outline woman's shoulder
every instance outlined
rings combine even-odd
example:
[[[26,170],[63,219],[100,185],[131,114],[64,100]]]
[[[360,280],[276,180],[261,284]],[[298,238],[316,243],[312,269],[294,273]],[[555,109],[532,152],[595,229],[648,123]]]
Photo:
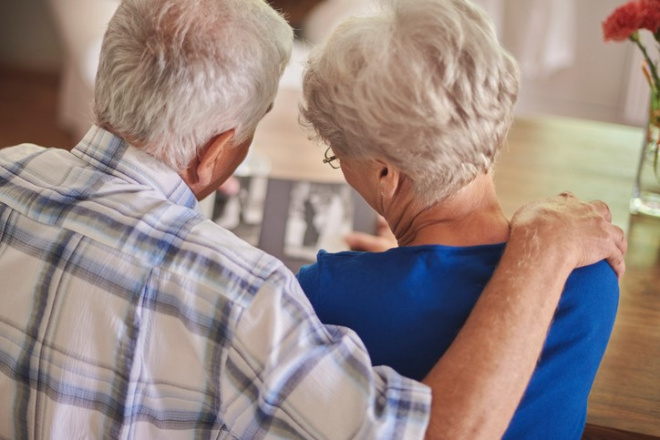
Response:
[[[316,262],[302,267],[297,276],[302,288],[311,298],[317,291],[361,288],[366,284],[377,286],[380,291],[386,292],[413,288],[420,284],[438,283],[450,289],[458,289],[464,283],[471,285],[482,279],[486,282],[499,261],[504,245],[479,246],[464,248],[436,245],[400,247],[377,253],[348,251],[335,253],[319,251]]]
[[[390,269],[400,274],[413,270],[421,264],[425,267],[446,268],[457,266],[469,266],[484,263],[490,267],[498,263],[504,248],[504,244],[462,247],[438,245],[431,245],[396,247],[384,252],[368,252],[346,251],[332,253],[322,250],[318,252],[316,262],[303,266],[297,276],[302,277],[318,276],[322,273],[345,273],[355,271],[361,273],[372,270],[381,273]]]
[[[587,266],[574,270],[567,280],[564,291],[557,310],[557,316],[566,315],[571,315],[582,321],[585,325],[590,323],[595,326],[609,328],[613,325],[618,307],[619,297],[619,286],[617,277],[614,271],[606,261],[602,261],[593,265]]]
[[[609,292],[614,292],[618,293],[618,280],[616,274],[610,265],[604,260],[595,264],[575,269],[569,277],[566,283],[565,291],[603,291],[604,288]]]

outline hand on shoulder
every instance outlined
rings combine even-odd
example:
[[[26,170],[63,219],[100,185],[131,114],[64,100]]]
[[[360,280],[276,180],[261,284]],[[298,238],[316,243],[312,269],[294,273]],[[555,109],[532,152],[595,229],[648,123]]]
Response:
[[[570,193],[563,193],[548,199],[532,202],[519,209],[514,215],[511,221],[511,231],[510,246],[525,245],[528,252],[542,252],[548,249],[558,251],[558,257],[565,261],[568,269],[589,265],[606,259],[620,278],[625,270],[624,256],[627,248],[627,242],[622,229],[612,224],[612,217],[608,206],[601,201],[582,202]]]

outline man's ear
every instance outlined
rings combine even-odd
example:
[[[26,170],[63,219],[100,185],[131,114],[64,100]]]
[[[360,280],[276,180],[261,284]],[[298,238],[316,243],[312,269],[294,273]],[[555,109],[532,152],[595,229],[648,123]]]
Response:
[[[201,186],[205,186],[211,183],[214,179],[215,168],[218,161],[223,155],[226,148],[231,148],[235,132],[231,129],[213,137],[198,155],[196,169],[197,183]]]

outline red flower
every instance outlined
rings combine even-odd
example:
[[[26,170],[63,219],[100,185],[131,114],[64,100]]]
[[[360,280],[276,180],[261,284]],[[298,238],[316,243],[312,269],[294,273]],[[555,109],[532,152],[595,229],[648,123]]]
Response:
[[[642,52],[646,65],[643,69],[652,90],[657,94],[660,90],[660,77],[658,70],[657,62],[650,56],[643,42],[639,37],[639,30],[647,30],[652,33],[656,43],[660,43],[660,0],[630,0],[615,10],[602,24],[603,32],[605,41],[613,40],[616,41],[631,40]]]
[[[646,29],[650,31],[655,34],[660,26],[660,0],[642,0],[640,5],[642,12],[642,21],[640,25],[640,29]]]
[[[605,41],[613,40],[618,41],[626,40],[643,25],[645,15],[643,10],[647,9],[643,6],[641,1],[631,1],[616,9],[602,24]],[[645,0],[645,3],[657,3],[657,0]],[[653,9],[651,6],[649,9]]]

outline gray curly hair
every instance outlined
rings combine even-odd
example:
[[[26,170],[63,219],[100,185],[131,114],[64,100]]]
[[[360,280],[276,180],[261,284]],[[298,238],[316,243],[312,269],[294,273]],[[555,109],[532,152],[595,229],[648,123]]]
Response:
[[[178,171],[183,171],[213,136],[231,129],[236,129],[234,143],[238,145],[249,138],[276,95],[279,79],[290,56],[293,36],[292,30],[283,18],[262,0],[123,0],[109,24],[103,42],[94,95],[94,111],[97,125],[111,130]]]
[[[415,193],[420,201],[428,206],[444,199],[472,181],[477,175],[490,169],[513,120],[513,109],[519,89],[519,70],[514,60],[499,44],[492,24],[484,11],[465,0],[391,0],[381,15],[350,19],[338,27],[323,45],[312,52],[303,80],[304,103],[300,106],[302,123],[313,129],[316,139],[326,143],[340,156],[360,158],[382,158],[388,160],[413,180]]]

